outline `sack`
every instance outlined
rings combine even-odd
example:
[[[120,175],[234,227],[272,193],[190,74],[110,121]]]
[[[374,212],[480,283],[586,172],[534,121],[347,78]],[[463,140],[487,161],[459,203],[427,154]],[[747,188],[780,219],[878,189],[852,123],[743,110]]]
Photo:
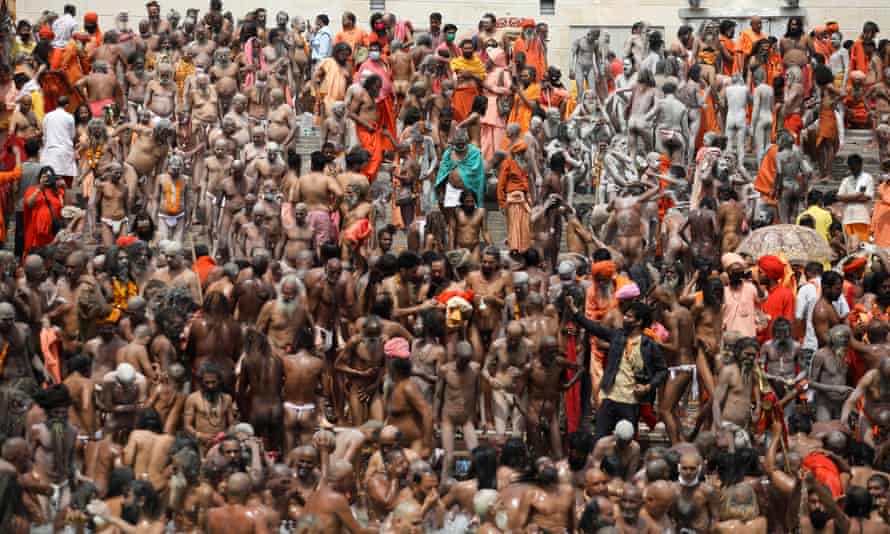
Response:
[[[498,95],[496,101],[498,114],[502,117],[507,118],[511,113],[515,97],[512,95]],[[500,74],[498,87],[503,87],[504,81],[504,70]]]

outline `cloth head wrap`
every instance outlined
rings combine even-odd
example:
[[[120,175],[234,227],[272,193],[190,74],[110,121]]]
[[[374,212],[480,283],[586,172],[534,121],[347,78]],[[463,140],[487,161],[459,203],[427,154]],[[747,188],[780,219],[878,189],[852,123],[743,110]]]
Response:
[[[615,263],[610,260],[605,260],[596,262],[591,265],[591,275],[594,277],[613,278],[617,273],[617,269]]]
[[[762,256],[758,262],[758,267],[764,275],[766,277],[773,280],[779,280],[784,276],[785,266],[781,259],[776,256],[770,255]]]

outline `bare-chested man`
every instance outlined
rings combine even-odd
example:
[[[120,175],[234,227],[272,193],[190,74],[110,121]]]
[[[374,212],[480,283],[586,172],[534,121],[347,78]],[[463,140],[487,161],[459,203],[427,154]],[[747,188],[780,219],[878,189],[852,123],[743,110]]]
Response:
[[[160,416],[153,408],[147,408],[138,413],[134,430],[130,433],[129,438],[123,452],[122,463],[132,468],[137,478],[150,481],[155,489],[160,492],[167,488],[169,478],[166,473],[166,469],[170,461],[170,449],[175,439],[173,435],[164,433]]]
[[[264,534],[268,531],[265,514],[253,506],[247,506],[247,501],[251,493],[251,479],[247,474],[238,472],[230,475],[226,481],[226,494],[225,505],[213,508],[207,511],[206,526],[206,532],[213,534]]]
[[[101,61],[93,62],[91,73],[80,79],[75,85],[76,89],[83,91],[84,100],[88,103],[93,117],[102,118],[105,105],[117,103],[122,109],[124,104],[123,91],[114,72],[110,69],[108,63]]]
[[[186,400],[184,408],[184,430],[195,438],[199,443],[203,452],[209,449],[218,434],[227,431],[230,425],[235,422],[234,405],[232,397],[228,394],[220,391],[222,375],[219,369],[211,362],[205,362],[197,372],[196,377],[199,382],[199,391],[190,394]]]
[[[829,344],[821,348],[814,354],[811,369],[808,376],[810,386],[815,391],[815,420],[819,422],[825,422],[833,420],[840,420],[843,402],[854,390],[847,385],[847,365],[846,360],[851,338],[851,333],[848,326],[842,323],[834,326],[829,330]]]
[[[282,425],[283,421],[282,402],[282,389],[285,379],[283,362],[270,348],[267,337],[250,331],[247,336],[246,354],[240,361],[240,371],[235,395],[239,403],[239,412],[252,426],[257,435],[263,439],[267,450],[277,450],[283,441]]]
[[[171,65],[167,63],[162,63],[157,66],[157,79],[149,81],[146,87],[146,91],[144,103],[144,108],[152,113],[153,118],[160,118],[172,120],[177,109],[177,99],[178,89],[173,78],[173,69]]]
[[[455,427],[462,430],[466,450],[473,451],[478,443],[474,421],[479,404],[480,378],[480,364],[473,361],[473,348],[467,341],[459,341],[455,348],[455,360],[440,366],[438,372],[437,392],[435,398],[436,407],[441,409],[441,417],[440,421],[443,447],[445,451],[445,460],[443,464],[443,478],[451,469],[455,446]],[[434,408],[434,414],[439,415],[439,410]]]
[[[33,453],[33,472],[37,481],[52,486],[51,496],[39,495],[38,501],[44,518],[49,522],[55,517],[55,513],[66,507],[72,494],[77,468],[75,462],[76,440],[78,432],[67,419],[71,398],[66,386],[58,384],[38,392],[35,396],[35,401],[46,414],[46,421],[33,425],[29,430],[29,445]]]
[[[726,185],[721,185],[718,189],[718,199],[720,200],[716,215],[717,225],[717,231],[721,238],[720,254],[724,254],[735,251],[741,241],[743,226],[745,219],[745,213],[743,205],[741,204],[735,191],[730,187]]]
[[[651,134],[651,126],[647,116],[655,108],[657,91],[652,73],[649,69],[643,69],[639,72],[637,81],[632,90],[629,104],[627,108],[627,125],[628,141],[630,145],[630,153],[632,161],[635,161],[640,142],[642,142],[647,154],[653,147],[653,142]]]
[[[317,516],[319,523],[319,530],[323,532],[341,532],[346,530],[353,534],[376,534],[379,530],[376,526],[362,527],[355,518],[351,509],[351,497],[354,493],[355,485],[354,467],[348,461],[338,460],[331,463],[325,479],[321,484],[318,490],[308,499],[304,508],[304,514],[311,514]]]
[[[124,169],[119,163],[113,162],[104,168],[94,184],[96,192],[95,202],[99,209],[101,225],[102,241],[106,247],[110,247],[117,238],[128,233],[130,195],[126,183],[122,181]]]
[[[213,53],[213,64],[209,70],[210,77],[215,86],[219,100],[220,106],[220,115],[227,113],[233,98],[238,91],[238,78],[239,68],[238,64],[232,61],[232,57],[231,50],[226,47],[219,47]]]
[[[506,328],[506,336],[495,340],[491,345],[482,373],[492,389],[492,403],[496,434],[501,437],[505,435],[507,423],[510,422],[513,435],[522,435],[525,426],[524,415],[527,409],[524,402],[526,367],[532,355],[533,341],[522,336],[531,336],[519,321],[510,321]]]
[[[683,165],[686,160],[687,146],[692,141],[689,126],[688,107],[676,97],[677,85],[672,81],[668,80],[661,86],[665,97],[656,102],[646,115],[646,121],[650,123],[654,122],[656,130],[656,141],[655,145],[660,152],[668,155],[674,164]]]
[[[200,305],[202,301],[200,282],[196,273],[190,269],[186,268],[184,264],[184,253],[180,244],[175,242],[168,242],[161,252],[166,257],[167,265],[154,273],[153,278],[161,281],[168,285],[188,288],[194,301]]]
[[[615,226],[615,247],[624,257],[628,265],[638,264],[642,259],[644,246],[649,247],[651,243],[645,243],[641,219],[644,205],[655,198],[660,193],[657,186],[651,187],[647,190],[642,182],[627,185],[622,196],[614,198],[610,203],[609,211],[613,213],[610,220]]]
[[[187,396],[183,389],[186,378],[185,368],[180,363],[172,363],[168,368],[157,375],[156,381],[145,404],[157,411],[162,420],[164,434],[175,434],[181,427],[184,406]]]
[[[478,298],[476,302],[476,312],[472,318],[470,337],[476,345],[476,361],[481,361],[484,356],[482,347],[490,346],[491,342],[495,339],[501,327],[502,311],[506,297],[513,292],[512,275],[500,268],[500,250],[493,246],[485,249],[481,259],[481,269],[470,273],[467,277],[467,287],[475,292]]]
[[[710,532],[713,525],[718,521],[719,513],[720,494],[714,487],[704,481],[703,460],[700,454],[695,450],[681,455],[679,465],[679,494],[676,504],[676,509],[686,511],[679,519],[677,526],[692,529],[697,532]]]
[[[282,282],[278,298],[265,303],[260,311],[257,321],[257,329],[268,337],[271,347],[280,353],[289,353],[299,329],[311,324],[310,315],[307,309],[306,294],[304,287],[296,277],[288,276]]]
[[[297,119],[294,111],[285,99],[284,91],[276,88],[271,90],[269,96],[269,109],[267,134],[269,141],[277,143],[285,149],[289,147],[297,132]]]
[[[375,316],[370,316],[363,324],[361,334],[351,338],[340,352],[335,363],[336,371],[343,374],[348,392],[348,398],[353,426],[358,426],[370,419],[383,420],[383,404],[382,389],[384,373],[382,371],[385,360],[381,321]]]
[[[685,240],[685,229],[689,229],[689,237],[687,244],[693,257],[698,258],[706,258],[710,260],[712,265],[716,265],[719,251],[717,236],[720,228],[717,217],[717,206],[714,198],[710,196],[703,198],[697,209],[691,210],[686,223],[680,233],[681,237]]]
[[[736,342],[734,349],[734,359],[723,366],[720,371],[717,381],[716,393],[712,404],[714,423],[714,427],[720,429],[724,422],[746,431],[750,429],[752,418],[751,399],[755,399],[756,406],[754,412],[759,414],[759,401],[760,393],[754,369],[760,348],[755,338],[742,338]]]
[[[433,415],[432,408],[425,398],[420,390],[411,378],[412,372],[411,360],[406,358],[394,357],[389,360],[389,371],[393,381],[392,390],[387,399],[386,410],[388,422],[397,428],[401,434],[403,442],[422,457],[428,457],[433,443]]]
[[[325,370],[325,361],[314,353],[315,335],[311,328],[305,327],[296,332],[295,342],[295,352],[281,355],[285,376],[282,390],[284,421],[285,449],[290,451],[298,442],[307,443],[319,422],[323,420],[322,411],[325,405],[322,395],[322,375]]]
[[[520,525],[525,526],[532,524],[554,533],[567,533],[574,532],[574,488],[569,484],[560,483],[557,468],[553,460],[545,456],[537,459],[534,466],[535,478],[535,485],[523,495],[518,512],[518,521]]]
[[[457,248],[465,248],[469,250],[474,260],[479,260],[483,244],[493,243],[489,234],[485,207],[477,207],[475,195],[470,190],[463,190],[460,194],[460,203],[458,208],[454,210],[454,216],[451,220],[450,232],[451,236],[450,242]]]
[[[338,228],[332,223],[332,206],[336,207],[345,193],[337,180],[323,172],[327,161],[321,151],[312,152],[311,159],[310,173],[301,177],[297,184],[291,191],[290,203],[304,202],[308,212],[308,224],[313,230],[315,243],[319,246],[327,242],[338,242]]]

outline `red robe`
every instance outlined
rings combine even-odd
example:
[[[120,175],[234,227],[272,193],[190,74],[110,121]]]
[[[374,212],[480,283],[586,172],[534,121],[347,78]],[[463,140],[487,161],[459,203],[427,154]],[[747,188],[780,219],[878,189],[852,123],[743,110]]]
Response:
[[[32,249],[50,244],[55,238],[52,227],[53,218],[61,221],[61,210],[63,206],[64,190],[61,186],[57,186],[57,190],[41,189],[40,185],[30,186],[25,193],[24,219],[25,223],[24,242],[24,251],[25,255]],[[33,206],[29,207],[27,200],[40,190]]]

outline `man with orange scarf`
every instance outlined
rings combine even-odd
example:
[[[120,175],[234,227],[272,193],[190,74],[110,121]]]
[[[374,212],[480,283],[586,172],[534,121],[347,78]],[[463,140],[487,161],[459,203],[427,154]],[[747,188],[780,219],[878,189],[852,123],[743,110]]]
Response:
[[[480,89],[486,77],[486,69],[482,61],[475,55],[473,41],[469,39],[465,39],[460,42],[461,55],[450,60],[450,67],[456,79],[456,85],[452,100],[453,117],[455,121],[462,122],[469,116],[474,98],[482,93]]]
[[[515,153],[523,152],[528,148],[524,142],[519,141],[510,147],[510,153],[506,154],[501,164],[497,186],[497,197],[500,208],[505,213],[507,226],[507,241],[510,252],[526,253],[531,243],[530,222],[530,193],[527,173],[522,170],[514,158]]]
[[[525,65],[534,67],[535,71],[535,81],[540,82],[543,76],[547,66],[546,53],[544,46],[540,39],[536,34],[536,27],[534,19],[523,19],[521,23],[522,32],[517,40],[513,44],[513,57],[522,52],[525,56]]]
[[[372,184],[375,179],[383,159],[383,154],[387,140],[394,143],[391,132],[384,130],[380,123],[378,106],[376,102],[383,83],[380,77],[372,73],[363,83],[363,89],[351,99],[348,115],[355,123],[356,133],[363,148],[368,151],[370,156],[362,172]]]
[[[520,87],[514,89],[514,103],[508,120],[508,124],[515,123],[520,126],[520,136],[524,136],[528,131],[535,106],[541,95],[540,85],[535,80],[536,75],[533,67],[527,66],[521,72],[519,76],[519,83]],[[504,143],[508,140],[505,138]]]
[[[594,262],[591,267],[591,278],[593,283],[586,289],[584,315],[591,320],[600,322],[609,327],[619,327],[621,323],[621,314],[615,294],[619,288],[630,283],[629,279],[618,275],[616,265],[611,259],[610,253],[605,249],[599,249],[592,254]],[[599,393],[599,384],[602,378],[605,358],[604,348],[606,344],[594,343],[591,347],[590,373],[594,402],[598,406],[600,402]]]
[[[869,58],[865,50],[864,43],[868,41],[873,41],[875,36],[879,31],[878,25],[870,20],[864,23],[862,32],[860,36],[854,43],[850,51],[850,62],[849,71],[860,71],[866,74],[869,70]]]
[[[722,61],[722,75],[731,76],[738,71],[738,67],[736,63],[737,51],[736,45],[733,40],[733,36],[736,28],[736,23],[731,20],[723,20],[720,24],[719,34],[720,49]]]
[[[783,317],[791,323],[794,319],[795,298],[790,289],[784,286],[781,282],[785,275],[786,265],[779,257],[772,255],[764,255],[758,261],[758,268],[761,274],[762,284],[766,287],[768,294],[761,306],[762,311],[770,317],[769,325],[758,336],[762,343],[772,338],[772,322],[779,317]]]
[[[736,49],[736,62],[735,71],[746,73],[747,71],[748,60],[754,51],[754,47],[757,42],[764,39],[768,39],[768,36],[762,32],[762,19],[756,15],[750,18],[750,28],[744,30],[740,33]]]
[[[367,60],[360,66],[356,76],[357,81],[364,73],[369,72],[379,77],[381,81],[381,87],[375,98],[378,118],[378,128],[389,132],[394,136],[396,131],[393,87],[391,69],[388,63],[382,56],[382,50],[380,41],[374,41],[368,45],[369,55]],[[391,148],[384,145],[384,150]]]

